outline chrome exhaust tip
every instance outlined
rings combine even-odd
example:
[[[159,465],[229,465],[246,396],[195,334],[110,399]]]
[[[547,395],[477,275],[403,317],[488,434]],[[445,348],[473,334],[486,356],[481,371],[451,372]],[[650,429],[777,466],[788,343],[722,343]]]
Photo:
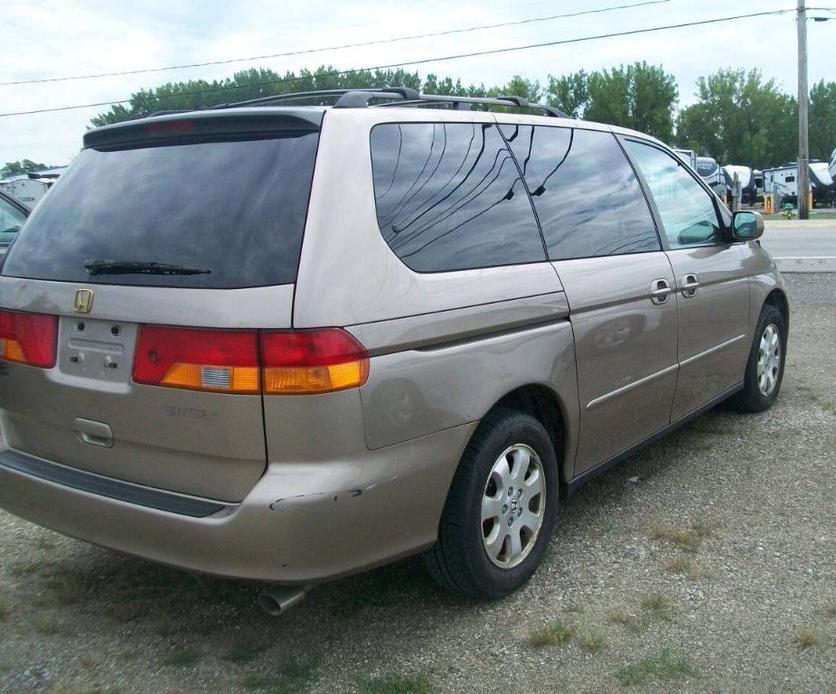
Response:
[[[273,586],[263,591],[257,598],[257,604],[263,611],[272,616],[278,616],[283,614],[293,607],[299,604],[305,597],[307,590],[305,586],[298,587],[290,586]]]

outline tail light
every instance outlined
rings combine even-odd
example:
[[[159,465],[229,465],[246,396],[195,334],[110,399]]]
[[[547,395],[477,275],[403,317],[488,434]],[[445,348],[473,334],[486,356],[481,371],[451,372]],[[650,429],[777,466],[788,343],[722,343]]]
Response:
[[[142,326],[138,339],[133,371],[133,381],[140,383],[190,389],[247,394],[260,393],[260,382],[257,334],[253,331],[223,331],[146,326]]]
[[[43,368],[51,368],[55,366],[57,353],[57,331],[58,319],[54,316],[0,310],[0,359]]]
[[[347,332],[339,329],[284,332],[266,332],[261,334],[261,347],[264,372],[264,392],[270,394],[311,394],[337,391],[361,386],[368,380],[369,366],[368,355],[362,345]]]
[[[265,332],[253,331],[229,331],[151,326],[141,326],[138,340],[132,378],[138,383],[208,391],[245,394],[309,394],[331,392],[364,385],[368,377],[369,369],[368,355],[362,345],[348,333],[339,329]]]

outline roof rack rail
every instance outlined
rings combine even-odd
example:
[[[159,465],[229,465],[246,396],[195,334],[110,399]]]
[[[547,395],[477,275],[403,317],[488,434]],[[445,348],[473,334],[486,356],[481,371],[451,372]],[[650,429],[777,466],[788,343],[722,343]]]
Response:
[[[531,109],[542,110],[550,117],[569,118],[564,112],[554,107],[545,104],[533,103],[528,102],[525,98],[517,96],[477,97],[472,97],[452,95],[441,95],[419,94],[416,100],[389,102],[373,105],[378,107],[419,106],[440,103],[452,104],[457,110],[469,110],[472,105],[488,105],[511,106],[523,109]]]
[[[420,94],[417,90],[407,87],[385,87],[377,88],[334,89],[287,93],[221,104],[209,108],[214,109],[223,109],[274,104],[279,102],[329,98],[336,98],[333,108],[367,108],[372,99],[386,99],[391,100],[373,106],[419,106],[437,103],[447,103],[459,110],[469,110],[472,104],[487,105],[512,106],[517,108],[542,110],[549,116],[567,118],[567,114],[549,105],[529,102],[521,96],[503,95],[492,97],[477,97],[450,95]]]

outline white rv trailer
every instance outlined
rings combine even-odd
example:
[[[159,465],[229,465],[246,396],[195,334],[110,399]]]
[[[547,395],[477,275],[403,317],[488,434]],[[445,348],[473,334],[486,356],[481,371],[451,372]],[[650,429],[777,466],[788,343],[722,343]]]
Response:
[[[673,151],[679,155],[692,169],[696,171],[696,166],[697,158],[696,154],[694,150],[688,149],[682,149],[674,148]]]
[[[1,180],[0,185],[7,192],[31,208],[44,196],[54,180],[24,177]]]
[[[695,169],[698,174],[705,182],[710,187],[720,196],[723,196],[726,192],[725,182],[722,176],[720,167],[718,163],[714,158],[705,156],[696,157],[696,165]]]
[[[785,166],[764,170],[764,192],[774,194],[777,206],[786,203],[797,204],[798,196],[798,167],[796,162]],[[811,162],[809,166],[809,175],[814,205],[833,205],[836,200],[836,187],[826,162]]]

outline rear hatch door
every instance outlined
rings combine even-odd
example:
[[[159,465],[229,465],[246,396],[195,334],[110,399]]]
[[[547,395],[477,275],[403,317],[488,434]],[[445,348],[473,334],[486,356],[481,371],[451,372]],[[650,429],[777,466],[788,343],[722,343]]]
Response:
[[[248,358],[258,359],[256,329],[291,327],[293,295],[322,113],[265,113],[261,111],[164,118],[95,131],[85,138],[86,147],[27,222],[6,259],[0,279],[0,307],[58,317],[56,366],[47,369],[6,361],[0,364],[0,414],[6,445],[23,452],[107,476],[164,489],[227,501],[240,501],[264,472],[266,458],[263,413],[258,371],[247,371]],[[136,365],[168,360],[165,383],[136,377]]]

